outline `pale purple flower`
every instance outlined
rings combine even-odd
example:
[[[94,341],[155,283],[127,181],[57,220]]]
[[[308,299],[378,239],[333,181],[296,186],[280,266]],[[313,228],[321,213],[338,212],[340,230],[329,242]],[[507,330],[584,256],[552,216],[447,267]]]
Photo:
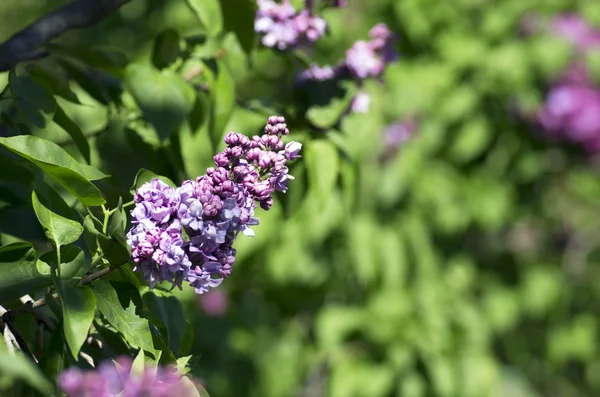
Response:
[[[577,85],[563,85],[553,88],[549,93],[545,105],[539,113],[538,119],[543,128],[550,134],[554,136],[567,138],[574,141],[584,143],[597,140],[600,135],[600,91],[592,87]]]
[[[364,92],[360,92],[352,99],[350,107],[352,111],[356,113],[367,113],[369,110],[371,99],[369,95]]]
[[[219,290],[212,290],[207,293],[198,296],[198,303],[206,314],[213,316],[219,316],[223,315],[226,311],[228,307],[228,297],[223,291]]]
[[[300,157],[299,153],[301,149],[302,145],[301,143],[292,141],[287,144],[286,144],[284,152],[285,152],[285,156],[287,160],[292,160],[296,159]]]
[[[365,79],[368,77],[374,77],[379,75],[383,70],[385,65],[383,60],[376,52],[368,42],[360,40],[356,42],[346,53],[346,65],[351,74],[360,79]]]
[[[596,49],[600,48],[600,30],[595,29],[591,26],[583,19],[576,15],[572,14],[565,14],[557,17],[553,20],[550,26],[550,32],[555,35],[563,38],[569,41],[579,51],[585,52],[592,49]]]
[[[346,52],[345,66],[352,77],[361,80],[371,77],[377,77],[381,74],[388,63],[395,61],[398,57],[397,51],[394,47],[396,36],[389,30],[385,24],[380,23],[376,25],[369,31],[370,41],[359,40],[349,49]]]

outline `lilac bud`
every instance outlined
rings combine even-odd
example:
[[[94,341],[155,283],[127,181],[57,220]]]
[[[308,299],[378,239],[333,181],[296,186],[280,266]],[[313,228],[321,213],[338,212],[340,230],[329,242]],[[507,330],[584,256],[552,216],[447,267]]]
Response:
[[[229,145],[234,146],[240,144],[240,136],[242,135],[234,132],[230,132],[225,136],[224,141],[227,145]]]
[[[300,149],[301,151],[302,144],[298,142],[293,141],[286,144],[285,149],[285,156],[287,160],[293,160],[302,157],[299,155]]]
[[[220,153],[213,157],[215,164],[220,167],[226,167],[230,162],[231,161],[228,155],[224,152],[220,152]]]

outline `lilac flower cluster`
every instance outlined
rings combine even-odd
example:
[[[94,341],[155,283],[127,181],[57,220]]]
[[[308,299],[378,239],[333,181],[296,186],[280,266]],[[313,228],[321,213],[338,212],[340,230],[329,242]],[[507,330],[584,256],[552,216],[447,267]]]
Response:
[[[381,23],[376,25],[369,31],[370,41],[358,40],[351,48],[347,50],[345,64],[352,77],[361,80],[371,77],[379,77],[387,64],[396,60],[398,55],[394,47],[394,43],[396,39],[395,35],[391,32],[385,24]]]
[[[362,85],[363,81],[369,78],[380,78],[387,65],[392,62],[398,59],[398,54],[395,48],[396,35],[390,31],[385,24],[381,23],[374,26],[369,32],[370,40],[368,41],[360,40],[354,43],[352,47],[347,50],[345,59],[334,67],[330,66],[324,66],[312,65],[306,70],[301,73],[299,77],[299,82],[314,81],[323,81],[339,77],[347,76]],[[351,110],[360,113],[368,112],[370,99],[367,93],[361,91],[351,102]]]
[[[600,31],[593,28],[580,18],[573,15],[566,15],[556,18],[550,26],[550,33],[563,38],[573,45],[575,52],[574,59],[548,93],[544,104],[537,114],[538,122],[549,138],[566,139],[581,144],[588,152],[596,153],[600,151],[600,91],[590,77],[582,58],[588,51],[600,49]]]
[[[69,368],[62,373],[58,380],[59,388],[69,397],[111,397],[115,396],[126,397],[168,397],[172,396],[189,397],[197,395],[196,391],[188,384],[181,382],[181,376],[176,373],[176,368],[163,367],[145,369],[140,375],[131,372],[133,362],[128,356],[122,356],[116,359],[116,364],[106,361],[101,363],[95,371],[84,371],[75,367]]]
[[[599,49],[600,47],[600,32],[591,26],[584,20],[578,16],[573,14],[566,14],[556,17],[549,26],[550,33],[558,37],[565,39],[575,46],[576,50],[582,52],[586,52],[594,48]]]
[[[258,8],[255,19],[255,31],[262,35],[261,41],[264,46],[269,47],[275,47],[282,50],[312,43],[316,41],[325,34],[327,28],[327,24],[325,20],[317,16],[313,16],[308,8],[301,10],[298,13],[288,0],[284,0],[280,3],[270,0],[258,0]]]
[[[135,208],[131,211],[133,227],[126,236],[132,250],[131,259],[135,266],[134,270],[141,271],[152,287],[160,281],[168,281],[181,288],[182,282],[186,281],[200,294],[208,291],[210,287],[217,287],[231,272],[235,260],[236,250],[231,246],[239,233],[249,236],[255,235],[251,227],[258,224],[258,219],[253,215],[257,203],[267,211],[273,203],[272,194],[276,191],[285,192],[292,176],[288,174],[287,162],[300,157],[301,143],[290,142],[285,146],[281,138],[290,133],[283,117],[271,116],[261,136],[255,136],[251,139],[244,135],[233,132],[228,133],[225,138],[226,148],[214,157],[215,166],[207,169],[206,174],[194,180],[186,180],[176,190],[157,178],[143,185],[134,194]]]

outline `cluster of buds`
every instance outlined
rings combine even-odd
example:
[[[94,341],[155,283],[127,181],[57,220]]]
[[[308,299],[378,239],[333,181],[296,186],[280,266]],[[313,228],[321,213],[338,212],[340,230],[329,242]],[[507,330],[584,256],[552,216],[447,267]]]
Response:
[[[135,266],[134,270],[140,271],[153,287],[157,282],[167,281],[180,288],[185,280],[200,294],[218,285],[230,275],[235,261],[236,250],[232,246],[235,239],[240,233],[251,237],[255,233],[250,227],[259,223],[253,212],[258,204],[267,211],[273,203],[274,191],[286,192],[289,181],[294,178],[288,173],[287,161],[299,158],[300,142],[289,142],[286,146],[281,138],[290,133],[283,117],[271,116],[262,135],[251,138],[235,132],[228,133],[225,138],[226,148],[214,157],[215,167],[208,168],[205,174],[194,180],[186,180],[176,190],[157,179],[143,185],[136,191],[134,198],[136,205],[131,212],[133,226],[127,235],[127,240],[132,250],[131,259]]]

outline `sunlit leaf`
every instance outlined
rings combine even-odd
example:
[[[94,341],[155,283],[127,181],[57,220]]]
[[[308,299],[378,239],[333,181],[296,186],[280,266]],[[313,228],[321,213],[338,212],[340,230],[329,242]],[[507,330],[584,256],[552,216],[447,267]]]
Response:
[[[106,203],[100,192],[96,186],[89,181],[97,178],[101,175],[100,171],[94,171],[93,167],[81,165],[59,146],[49,141],[32,136],[15,136],[8,138],[0,138],[0,144],[15,153],[33,163],[53,178],[74,195],[85,205],[100,205]]]

